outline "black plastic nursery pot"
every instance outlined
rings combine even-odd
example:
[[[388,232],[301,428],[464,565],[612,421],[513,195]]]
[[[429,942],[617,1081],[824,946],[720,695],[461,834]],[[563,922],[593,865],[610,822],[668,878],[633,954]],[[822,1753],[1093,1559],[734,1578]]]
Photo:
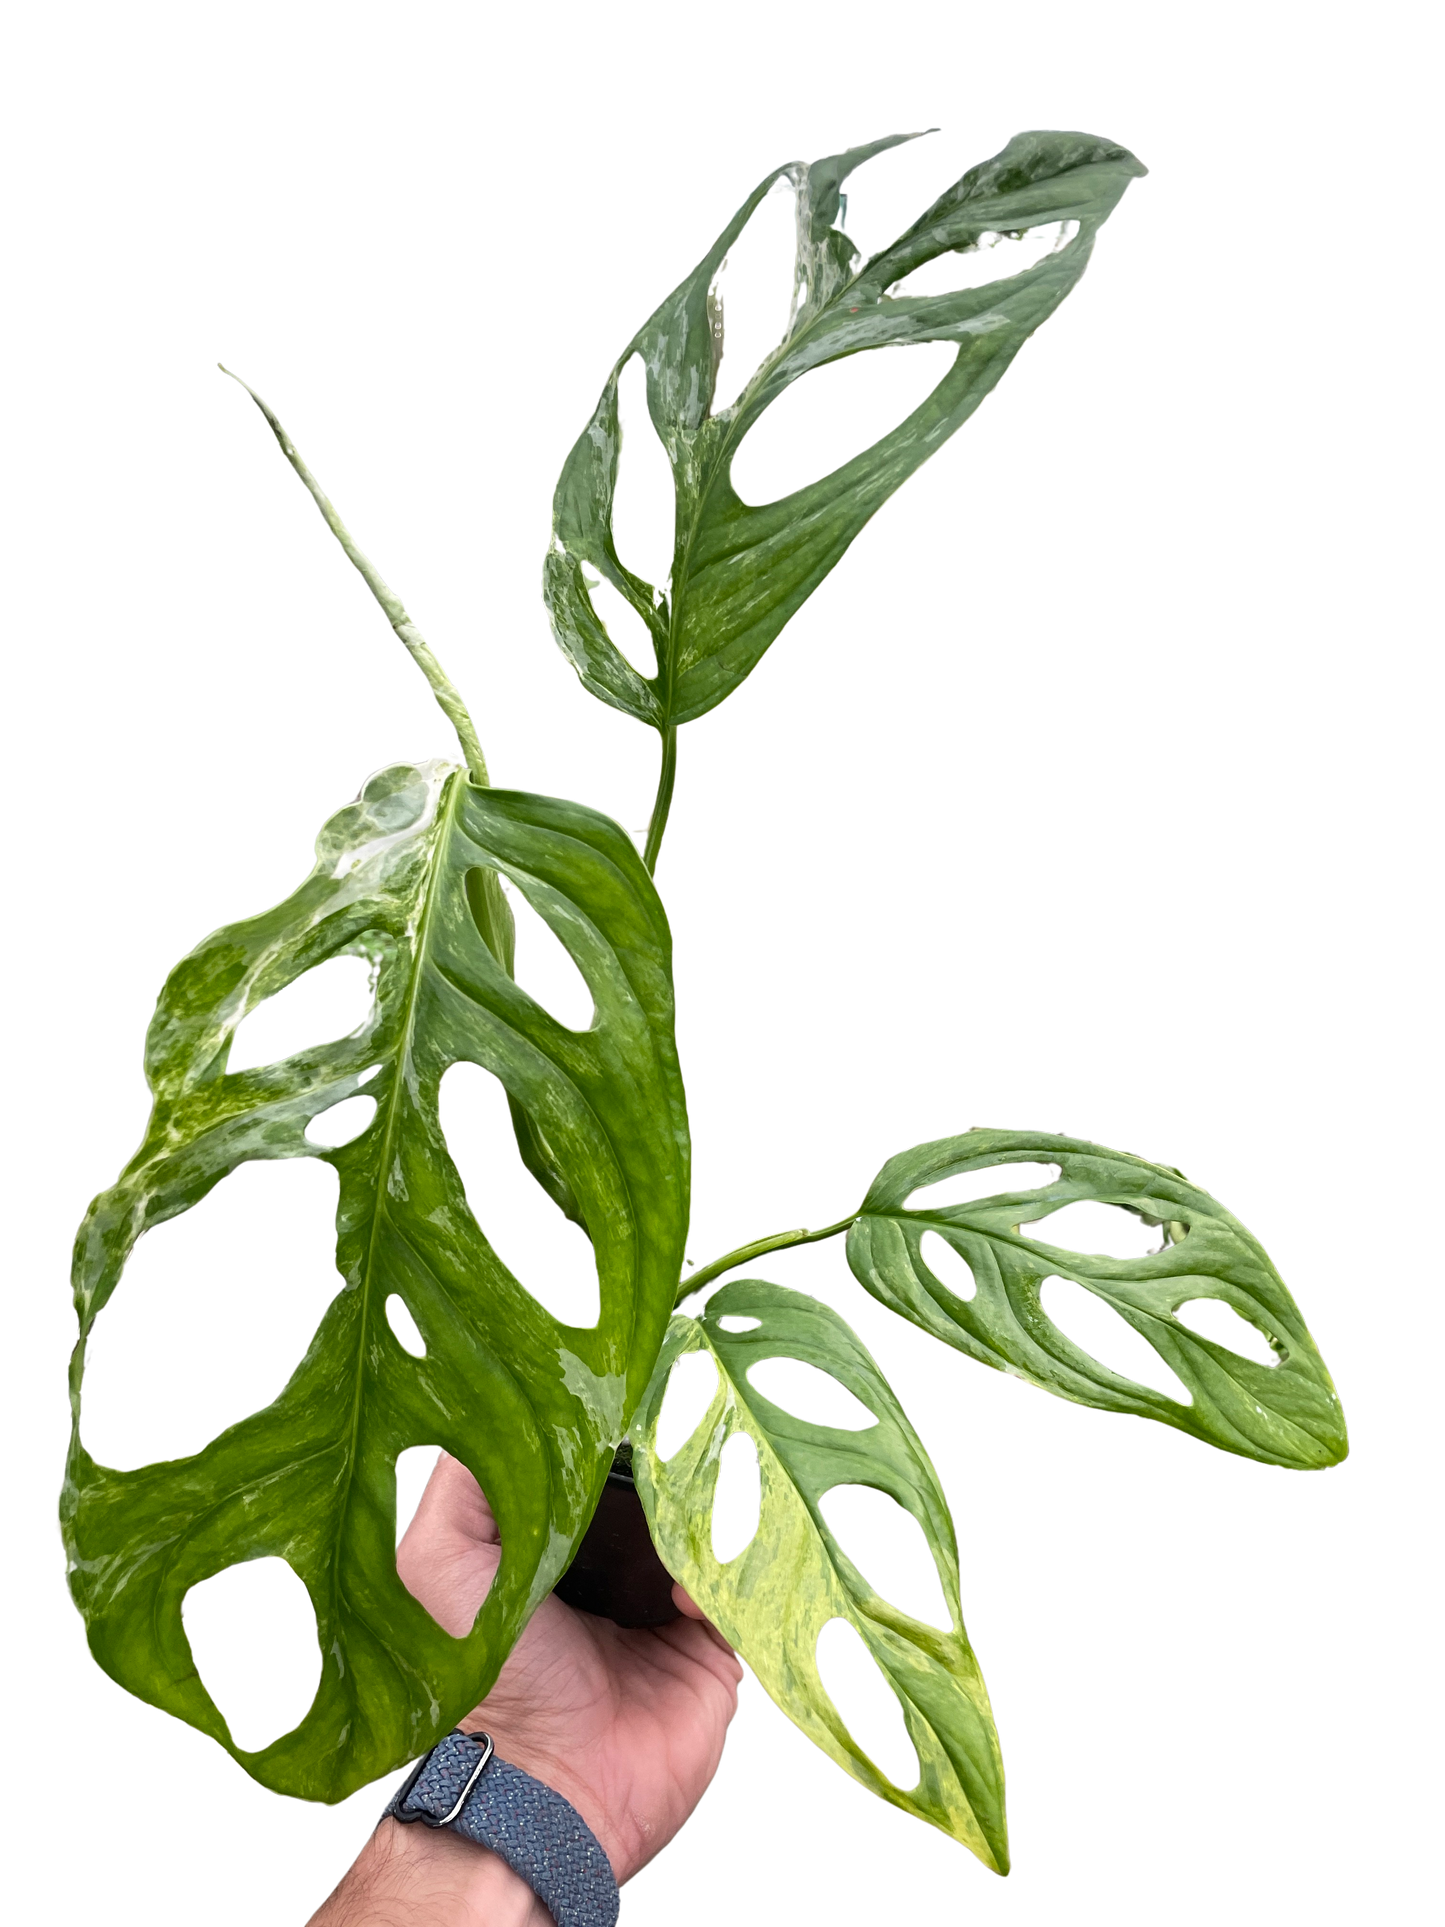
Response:
[[[630,1444],[618,1450],[595,1512],[572,1563],[554,1588],[556,1596],[572,1607],[608,1619],[623,1627],[651,1627],[670,1623],[681,1616],[672,1598],[673,1582],[652,1544],[642,1504],[632,1476]]]

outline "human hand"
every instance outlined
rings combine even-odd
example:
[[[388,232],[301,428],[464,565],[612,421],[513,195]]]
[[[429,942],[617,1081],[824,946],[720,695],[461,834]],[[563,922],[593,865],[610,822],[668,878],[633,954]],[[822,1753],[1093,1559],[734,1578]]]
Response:
[[[660,1628],[628,1629],[576,1610],[551,1595],[537,1608],[484,1703],[460,1724],[490,1733],[501,1756],[564,1795],[598,1835],[620,1884],[661,1850],[688,1818],[717,1769],[742,1670],[732,1650],[680,1588],[673,1588],[683,1618]],[[474,1476],[459,1462],[443,1453],[397,1552],[398,1571],[405,1585],[447,1631],[467,1633],[501,1560],[500,1537],[491,1509]]]

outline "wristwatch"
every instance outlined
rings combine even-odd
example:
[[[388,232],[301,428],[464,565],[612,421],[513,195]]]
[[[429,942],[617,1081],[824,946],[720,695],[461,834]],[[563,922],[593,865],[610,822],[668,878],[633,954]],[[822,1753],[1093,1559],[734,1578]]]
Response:
[[[384,1812],[401,1823],[420,1823],[433,1830],[446,1827],[501,1857],[530,1887],[560,1927],[615,1927],[620,1905],[618,1887],[604,1849],[580,1814],[558,1793],[498,1756],[489,1735],[453,1730],[420,1760]]]

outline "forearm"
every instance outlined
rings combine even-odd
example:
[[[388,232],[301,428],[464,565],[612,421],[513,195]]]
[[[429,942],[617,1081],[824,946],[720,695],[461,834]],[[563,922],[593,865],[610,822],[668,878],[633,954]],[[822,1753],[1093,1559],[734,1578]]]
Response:
[[[342,1883],[311,1919],[308,1927],[555,1927],[550,1914],[523,1881],[498,1856],[450,1832],[430,1830],[420,1825],[402,1825],[388,1818],[383,1820]]]

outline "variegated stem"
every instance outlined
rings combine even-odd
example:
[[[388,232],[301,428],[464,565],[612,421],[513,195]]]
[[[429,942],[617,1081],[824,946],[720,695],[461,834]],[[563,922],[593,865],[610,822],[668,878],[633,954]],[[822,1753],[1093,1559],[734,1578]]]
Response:
[[[796,1229],[769,1236],[747,1244],[706,1265],[682,1284],[674,1301],[676,1309],[689,1297],[729,1271],[771,1252],[824,1240],[848,1231],[858,1214],[852,1214],[846,1218],[821,1230]]]
[[[482,786],[489,786],[489,776],[476,729],[460,695],[399,600],[366,555],[359,549],[326,493],[321,488],[273,411],[259,395],[223,364],[217,364],[249,394],[266,419],[282,451],[314,499],[333,534],[387,616],[391,626],[427,678],[438,703],[457,733],[472,780]]]

